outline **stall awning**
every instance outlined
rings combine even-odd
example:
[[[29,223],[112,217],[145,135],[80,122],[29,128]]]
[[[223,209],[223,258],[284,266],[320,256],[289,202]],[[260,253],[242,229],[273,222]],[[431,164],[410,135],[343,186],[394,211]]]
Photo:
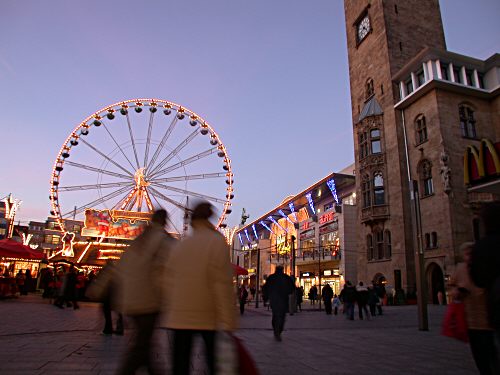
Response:
[[[11,258],[27,259],[36,260],[42,260],[44,257],[43,253],[35,251],[29,247],[11,239],[4,239],[0,241],[0,257]]]

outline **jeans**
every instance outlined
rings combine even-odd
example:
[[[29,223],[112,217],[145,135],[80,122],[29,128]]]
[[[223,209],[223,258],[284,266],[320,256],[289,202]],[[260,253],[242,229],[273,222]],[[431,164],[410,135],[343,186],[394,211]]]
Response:
[[[174,375],[189,375],[191,353],[193,338],[195,335],[200,334],[205,344],[206,358],[209,375],[215,375],[215,331],[203,330],[190,330],[174,329],[174,347],[172,352],[173,372]]]
[[[133,343],[125,357],[118,374],[123,375],[134,375],[138,369],[142,367],[146,367],[149,374],[159,374],[160,372],[153,367],[151,355],[152,338],[158,314],[153,312],[152,314],[136,315],[131,317],[133,320],[136,327],[136,334]]]
[[[346,314],[348,319],[353,320],[354,320],[354,309],[355,307],[354,302],[345,302],[344,305],[345,310],[345,314]]]
[[[360,320],[363,320],[363,312],[364,310],[367,319],[369,319],[369,315],[367,305],[363,303],[358,303],[359,317]]]

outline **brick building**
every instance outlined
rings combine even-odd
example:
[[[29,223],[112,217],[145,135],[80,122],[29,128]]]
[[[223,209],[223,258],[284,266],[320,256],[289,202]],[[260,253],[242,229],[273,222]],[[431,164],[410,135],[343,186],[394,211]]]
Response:
[[[438,291],[443,290],[446,276],[452,273],[457,260],[457,250],[462,242],[472,240],[480,234],[474,211],[484,202],[498,199],[500,168],[498,159],[500,135],[500,54],[483,61],[447,51],[438,0],[349,0],[344,2],[350,75],[352,111],[360,229],[358,238],[364,249],[358,260],[358,279],[385,282],[410,294],[416,291],[415,252],[419,243],[415,234],[419,233],[424,251],[424,270],[430,299],[436,302]],[[413,212],[409,189],[414,186],[419,198],[421,226],[416,225],[418,216]]]

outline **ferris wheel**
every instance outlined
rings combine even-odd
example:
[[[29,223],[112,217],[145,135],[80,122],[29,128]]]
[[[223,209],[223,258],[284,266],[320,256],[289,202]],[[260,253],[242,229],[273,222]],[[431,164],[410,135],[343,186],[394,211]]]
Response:
[[[169,230],[182,234],[185,229],[187,213],[193,200],[206,200],[213,204],[220,215],[214,225],[218,228],[226,227],[225,218],[231,212],[231,201],[234,197],[233,190],[233,175],[227,150],[217,133],[202,117],[185,107],[169,101],[158,99],[132,99],[109,105],[92,114],[78,124],[65,140],[55,159],[50,184],[51,215],[55,216],[62,230],[66,231],[64,219],[82,219],[88,209],[109,210],[116,212],[145,215],[160,207],[165,208],[169,215]]]

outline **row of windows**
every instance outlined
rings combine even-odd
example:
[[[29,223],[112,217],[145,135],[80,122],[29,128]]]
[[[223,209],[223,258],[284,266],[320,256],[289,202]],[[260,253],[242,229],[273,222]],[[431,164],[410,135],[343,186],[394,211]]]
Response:
[[[361,186],[362,191],[363,203],[363,208],[369,207],[373,205],[385,205],[385,196],[384,179],[382,174],[380,171],[376,171],[371,178],[369,175],[364,175]]]
[[[382,152],[381,147],[381,134],[379,129],[373,129],[369,132],[360,132],[358,136],[359,154],[360,159],[364,158],[371,154],[378,154]]]
[[[367,258],[370,262],[372,260],[391,259],[392,254],[391,234],[389,230],[384,231],[380,230],[373,233],[367,235]]]
[[[52,244],[56,244],[56,245],[60,243],[60,236],[56,235],[45,235],[44,240],[45,243]]]

